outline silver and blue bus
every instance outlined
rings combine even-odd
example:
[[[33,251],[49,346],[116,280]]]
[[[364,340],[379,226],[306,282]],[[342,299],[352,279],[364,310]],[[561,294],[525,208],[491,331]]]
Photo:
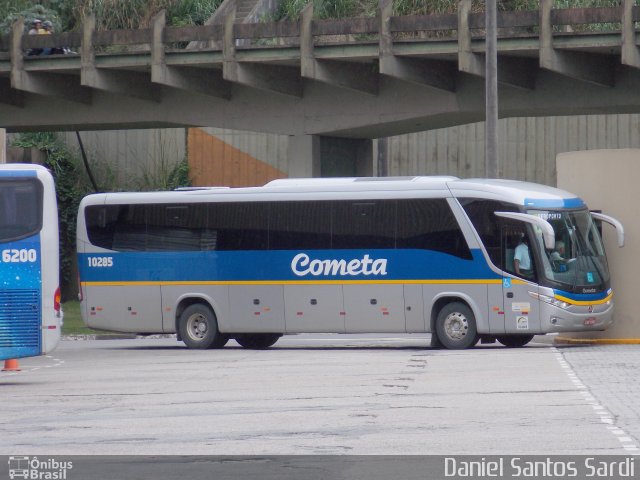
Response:
[[[0,282],[0,360],[36,356],[48,353],[56,347],[60,339],[62,322],[62,312],[60,304],[58,218],[54,180],[47,169],[38,165],[6,164],[0,166]]]
[[[603,330],[612,324],[613,295],[600,229],[602,220],[617,227],[621,246],[624,240],[622,226],[613,218],[590,212],[584,202],[573,194],[546,186],[509,180],[463,180],[453,177],[285,179],[252,188],[216,188],[169,192],[96,194],[85,197],[79,207],[77,239],[83,318],[88,327],[121,332],[150,333],[174,333],[190,348],[220,348],[231,338],[246,348],[267,348],[283,335],[304,332],[329,333],[430,332],[445,348],[460,349],[475,345],[479,341],[498,341],[510,347],[525,346],[535,334]]]

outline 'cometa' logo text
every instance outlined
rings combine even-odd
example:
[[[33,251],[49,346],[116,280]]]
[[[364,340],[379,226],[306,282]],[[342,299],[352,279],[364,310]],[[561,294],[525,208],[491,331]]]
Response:
[[[329,259],[325,260],[315,259],[311,259],[307,254],[301,253],[295,256],[291,263],[291,268],[294,274],[298,276],[304,276],[308,275],[317,276],[327,276],[346,275],[350,276],[365,275],[386,275],[387,259],[371,259],[367,253],[360,259],[345,260]]]

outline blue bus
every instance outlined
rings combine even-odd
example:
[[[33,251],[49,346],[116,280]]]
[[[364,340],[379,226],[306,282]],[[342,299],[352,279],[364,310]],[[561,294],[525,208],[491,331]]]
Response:
[[[604,330],[613,322],[613,292],[598,223],[580,198],[558,189],[524,182],[497,180],[463,180],[453,177],[288,179],[253,188],[216,188],[189,191],[96,194],[83,198],[78,215],[77,244],[82,293],[81,313],[87,326],[113,331],[145,333],[174,333],[191,348],[221,348],[230,338],[247,348],[264,348],[273,345],[282,334],[307,332],[326,333],[431,332],[446,348],[466,348],[482,341],[497,340],[509,347],[525,346],[537,333]],[[597,218],[615,225],[623,239],[622,224],[600,213]],[[556,238],[563,251],[554,250]]]
[[[60,304],[58,218],[54,180],[47,169],[38,165],[6,164],[0,166],[0,282],[0,360],[37,356],[52,351],[59,342],[63,317]]]

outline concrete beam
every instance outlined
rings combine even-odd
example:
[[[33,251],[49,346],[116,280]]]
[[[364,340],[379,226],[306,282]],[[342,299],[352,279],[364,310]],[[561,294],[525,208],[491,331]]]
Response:
[[[11,84],[11,80],[8,78],[0,78],[0,103],[15,106],[20,108],[24,107],[24,92],[12,88]]]
[[[563,51],[553,47],[553,26],[551,20],[551,12],[554,0],[540,0],[540,46],[539,57],[540,67],[577,80],[609,87],[614,86],[615,82],[615,62],[610,56],[581,52]]]
[[[80,84],[84,86],[113,93],[156,102],[160,102],[160,91],[157,85],[151,84],[148,73],[120,70],[97,69],[93,41],[95,30],[95,15],[91,14],[84,19],[83,26],[83,33],[81,49],[81,69]]]
[[[622,64],[636,68],[640,68],[640,50],[637,45],[636,36],[635,23],[633,19],[633,8],[635,4],[635,0],[624,0],[623,5],[622,26],[622,36],[621,59]]]
[[[296,68],[277,65],[269,65],[245,62],[238,62],[236,56],[236,40],[234,36],[234,27],[236,12],[236,4],[233,2],[228,5],[228,12],[224,22],[223,49],[223,79],[227,81],[240,84],[257,89],[294,97],[302,97],[302,81]]]
[[[485,54],[472,52],[471,33],[469,25],[469,16],[472,4],[472,0],[461,0],[458,5],[458,67],[460,71],[485,78]],[[498,83],[505,85],[527,89],[533,89],[538,68],[537,63],[534,59],[498,56]]]
[[[448,91],[455,91],[456,79],[456,67],[450,62],[435,60],[424,60],[416,58],[405,58],[394,55],[393,50],[393,40],[391,32],[391,19],[393,7],[392,0],[380,0],[378,16],[380,22],[379,27],[379,68],[380,74],[397,78],[404,81]]]
[[[215,97],[227,99],[231,98],[231,83],[224,80],[220,70],[216,70],[196,68],[167,66],[165,57],[164,36],[164,30],[166,23],[166,13],[163,9],[152,19],[153,31],[151,53],[152,57],[151,74],[151,82],[175,88],[196,92]]]
[[[301,77],[366,94],[377,95],[379,91],[379,79],[377,73],[371,64],[341,61],[319,60],[315,58],[312,27],[313,13],[313,5],[311,1],[302,11],[300,23]]]

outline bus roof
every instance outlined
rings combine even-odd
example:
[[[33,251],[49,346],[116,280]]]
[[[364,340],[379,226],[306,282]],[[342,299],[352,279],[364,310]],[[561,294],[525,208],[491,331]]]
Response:
[[[222,187],[183,189],[169,192],[117,193],[91,195],[91,203],[125,203],[143,201],[151,203],[218,200],[223,201],[246,201],[258,197],[262,200],[274,200],[293,199],[297,194],[302,199],[326,198],[337,199],[355,198],[359,195],[368,198],[387,198],[420,196],[419,191],[440,191],[442,196],[452,196],[460,198],[483,198],[502,201],[532,208],[584,208],[584,202],[573,194],[556,188],[538,184],[513,180],[489,179],[462,179],[452,176],[414,176],[412,177],[347,177],[325,178],[295,178],[274,180],[261,187],[226,188]]]
[[[559,208],[586,208],[584,201],[572,193],[553,187],[534,183],[515,180],[495,179],[465,179],[448,183],[453,196],[460,198],[470,197],[479,198],[484,198],[503,201],[534,209]]]

